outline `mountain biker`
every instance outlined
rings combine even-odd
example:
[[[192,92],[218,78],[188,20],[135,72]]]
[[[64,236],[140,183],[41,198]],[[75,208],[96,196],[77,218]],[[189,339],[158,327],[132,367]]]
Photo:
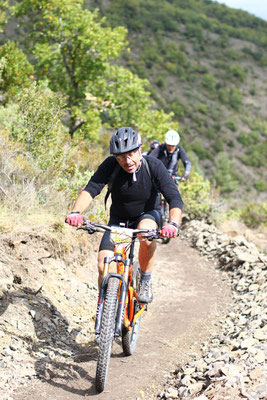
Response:
[[[188,156],[185,151],[183,147],[178,145],[180,140],[180,136],[178,132],[174,130],[169,130],[165,136],[165,143],[162,144],[150,153],[150,155],[157,158],[161,160],[169,172],[170,176],[171,175],[177,176],[178,163],[179,159],[181,159],[185,168],[184,173],[181,179],[182,181],[186,181],[188,179],[191,168],[191,164]]]
[[[151,141],[150,142],[150,148],[147,152],[143,152],[142,155],[148,155],[155,149],[160,146],[161,143],[159,142],[161,141],[155,140]]]
[[[149,229],[155,229],[160,227],[160,208],[158,196],[158,189],[162,192],[169,204],[170,210],[170,222],[162,228],[161,233],[163,237],[175,237],[179,235],[183,203],[178,189],[162,163],[154,157],[146,156],[146,161],[150,169],[151,177],[148,172],[142,157],[141,148],[141,138],[137,131],[130,127],[122,127],[113,134],[110,141],[110,156],[103,161],[76,200],[71,213],[66,217],[66,222],[73,226],[80,226],[84,223],[82,214],[88,207],[94,197],[98,195],[108,182],[115,168],[119,164],[120,168],[114,180],[111,190],[111,198],[110,217],[108,225],[118,225],[123,222],[128,228]],[[156,241],[140,241],[139,254],[139,260],[141,271],[141,279],[138,297],[139,303],[150,303],[153,299],[152,287],[150,279],[155,259]],[[100,245],[98,255],[99,287],[101,283],[104,265],[104,256],[112,257],[114,253],[114,246],[110,240],[110,232],[104,232]]]

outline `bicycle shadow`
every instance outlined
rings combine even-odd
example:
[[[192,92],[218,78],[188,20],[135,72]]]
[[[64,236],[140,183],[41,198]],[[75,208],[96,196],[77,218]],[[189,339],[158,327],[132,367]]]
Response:
[[[94,381],[95,377],[90,375],[81,364],[89,362],[96,362],[97,358],[97,348],[93,340],[85,346],[76,342],[76,338],[80,331],[76,329],[71,329],[67,320],[49,299],[40,292],[36,295],[29,287],[22,287],[17,290],[9,291],[4,292],[0,302],[0,316],[6,313],[10,304],[23,303],[31,316],[35,335],[34,339],[27,335],[15,335],[27,343],[27,351],[35,361],[34,362],[35,371],[37,379],[50,385],[81,396],[95,395]],[[85,380],[87,387],[82,390],[79,380]],[[3,332],[10,336],[10,333],[4,327]],[[88,382],[90,387],[87,386]]]

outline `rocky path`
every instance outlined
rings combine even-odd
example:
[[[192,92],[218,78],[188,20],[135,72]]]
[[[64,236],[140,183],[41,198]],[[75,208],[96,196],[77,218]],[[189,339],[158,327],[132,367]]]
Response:
[[[157,395],[157,399],[173,399],[220,400],[224,399],[237,400],[245,399],[252,400],[267,399],[267,367],[266,363],[267,353],[267,281],[266,277],[267,263],[267,257],[258,251],[254,244],[248,242],[243,236],[239,235],[232,239],[218,231],[214,227],[199,221],[193,221],[188,225],[186,235],[193,246],[198,248],[202,254],[213,261],[217,268],[221,269],[231,284],[234,301],[230,312],[220,320],[216,334],[211,336],[202,346],[201,356],[193,359],[187,364],[179,366],[169,378],[165,384],[165,389]]]
[[[31,304],[27,309],[27,318],[32,319],[33,340],[28,340],[28,349],[13,337],[13,347],[11,342],[2,350],[7,359],[2,370],[9,375],[4,384],[4,389],[1,394],[1,399],[25,400],[30,398],[34,399],[72,400],[88,396],[98,399],[120,400],[142,398],[154,398],[161,389],[165,376],[176,365],[185,363],[197,355],[200,349],[200,345],[216,327],[216,323],[227,310],[231,303],[229,286],[221,277],[221,273],[215,269],[213,263],[204,259],[184,240],[177,239],[165,246],[159,244],[157,263],[153,276],[154,300],[143,319],[140,337],[136,353],[131,357],[123,357],[120,344],[114,343],[107,387],[104,393],[97,395],[94,388],[94,379],[97,353],[97,349],[92,340],[88,343],[84,340],[77,343],[74,327],[79,327],[79,323],[59,313],[60,303],[55,307],[56,301],[47,295],[40,298],[40,292],[34,297],[23,298],[24,303]],[[94,308],[96,292],[92,284],[87,307],[84,297],[87,293],[79,288],[81,301],[84,307]],[[92,326],[93,309],[84,318],[80,317],[82,327],[87,317],[88,324]],[[75,296],[77,309],[73,313],[78,317],[79,296]],[[2,318],[7,318],[8,306],[2,314]],[[69,300],[71,307],[73,299],[70,294]],[[20,368],[24,371],[18,379]],[[13,371],[8,369],[14,363]],[[18,358],[20,347],[23,351]],[[34,309],[34,301],[39,304]],[[90,281],[97,279],[95,274]],[[66,315],[69,312],[65,303]],[[50,306],[46,305],[49,299]],[[27,364],[28,370],[24,370]]]
[[[107,387],[105,392],[98,396],[94,389],[94,379],[97,351],[92,334],[96,300],[95,245],[89,245],[90,255],[88,263],[88,242],[84,241],[77,253],[77,242],[70,252],[56,242],[50,248],[45,237],[43,248],[37,247],[33,236],[28,240],[9,241],[9,248],[0,246],[0,271],[3,293],[0,306],[0,333],[1,355],[0,398],[4,400],[49,399],[75,399],[92,396],[97,399],[162,400],[178,399],[203,400],[241,399],[258,400],[267,398],[266,375],[267,334],[266,325],[266,257],[242,236],[232,239],[218,231],[214,226],[197,221],[191,221],[184,230],[182,239],[174,240],[166,246],[159,245],[157,264],[153,274],[154,300],[143,319],[141,333],[136,353],[131,357],[124,357],[119,344],[114,344]],[[47,283],[47,275],[54,278]]]

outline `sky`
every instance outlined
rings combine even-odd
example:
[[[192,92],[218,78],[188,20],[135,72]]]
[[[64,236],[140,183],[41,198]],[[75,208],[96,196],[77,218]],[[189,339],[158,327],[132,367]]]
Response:
[[[267,21],[267,0],[214,0],[220,3],[222,3],[229,7],[234,8],[241,9],[250,13]]]

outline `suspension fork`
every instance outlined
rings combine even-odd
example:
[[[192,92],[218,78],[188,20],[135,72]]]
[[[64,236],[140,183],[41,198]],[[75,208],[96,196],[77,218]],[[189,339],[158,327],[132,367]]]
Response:
[[[96,316],[95,327],[95,334],[99,334],[101,329],[101,325],[104,306],[108,282],[111,277],[115,277],[121,281],[120,289],[120,293],[118,305],[117,315],[115,329],[115,336],[119,336],[121,334],[122,326],[124,319],[124,315],[126,302],[127,290],[127,281],[125,280],[125,276],[128,280],[129,269],[130,263],[130,259],[123,259],[123,255],[119,253],[115,253],[114,257],[105,257],[104,262],[104,277],[100,287],[100,291],[98,300]],[[106,273],[108,266],[113,260],[120,264],[124,265],[124,274],[118,273]]]

